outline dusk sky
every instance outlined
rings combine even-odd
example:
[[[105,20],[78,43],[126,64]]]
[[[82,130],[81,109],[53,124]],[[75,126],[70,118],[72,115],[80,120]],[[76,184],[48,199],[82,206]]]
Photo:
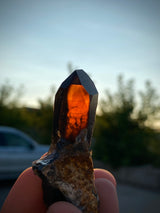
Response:
[[[26,106],[35,106],[37,99],[46,97],[49,93],[50,86],[55,85],[57,89],[63,80],[68,76],[67,64],[71,62],[74,68],[78,68],[83,69],[90,74],[99,92],[101,98],[105,88],[115,92],[117,86],[116,79],[119,74],[123,74],[126,80],[131,78],[135,78],[135,86],[137,90],[143,89],[145,80],[149,79],[160,94],[160,0],[114,0],[110,1],[104,0],[27,0],[0,0],[0,86],[7,78],[16,87],[23,83],[25,90],[23,100]]]

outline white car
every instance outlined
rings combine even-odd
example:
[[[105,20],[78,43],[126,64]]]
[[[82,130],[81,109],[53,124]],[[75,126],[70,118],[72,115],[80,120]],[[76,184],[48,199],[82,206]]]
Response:
[[[17,178],[22,171],[27,168],[31,166],[32,166],[32,161],[39,159],[41,156],[49,150],[49,146],[45,145],[40,145],[27,135],[21,131],[18,130],[14,128],[4,126],[0,126],[0,180],[5,179],[10,179]]]

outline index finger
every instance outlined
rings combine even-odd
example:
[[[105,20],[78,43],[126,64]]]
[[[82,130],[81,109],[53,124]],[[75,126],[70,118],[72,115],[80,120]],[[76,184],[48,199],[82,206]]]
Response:
[[[33,173],[32,168],[29,168],[23,172],[19,177],[11,189],[5,201],[1,210],[1,213],[11,213],[9,212],[18,213],[34,213],[36,212],[41,213],[45,213],[47,208],[46,207],[43,200],[43,195],[42,182],[40,178]]]
[[[95,181],[95,183],[99,198],[99,209],[100,213],[118,213],[119,211],[119,207],[117,194],[115,186],[108,180],[104,178],[97,178]]]

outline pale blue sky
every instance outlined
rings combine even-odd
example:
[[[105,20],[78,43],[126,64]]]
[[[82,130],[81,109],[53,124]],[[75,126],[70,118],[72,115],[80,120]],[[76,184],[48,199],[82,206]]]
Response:
[[[23,101],[28,105],[35,105],[37,98],[43,98],[49,93],[49,89],[52,84],[58,87],[68,74],[67,63],[71,61],[74,67],[83,69],[90,74],[98,89],[101,97],[105,88],[112,90],[116,90],[116,79],[118,75],[123,72],[125,79],[134,78],[136,83],[136,89],[143,89],[145,80],[150,79],[156,89],[160,92],[160,0],[114,0],[110,1],[104,0],[23,0],[0,0],[0,84],[6,79],[10,79],[10,82],[16,86],[24,83],[25,89],[25,94]]]

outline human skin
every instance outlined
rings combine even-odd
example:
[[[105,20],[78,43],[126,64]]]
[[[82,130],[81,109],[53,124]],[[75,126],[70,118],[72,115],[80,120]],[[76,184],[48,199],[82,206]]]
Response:
[[[8,195],[5,201],[1,210],[1,213],[58,213],[80,213],[81,211],[75,206],[70,203],[62,201],[57,202],[53,204],[47,209],[45,204],[43,200],[43,196],[42,183],[41,179],[33,173],[32,168],[28,168],[21,174],[13,186]],[[116,181],[113,175],[109,172],[105,170],[101,169],[94,169],[95,180],[95,184],[96,188],[99,198],[100,202],[99,211],[101,213],[118,213],[119,211],[117,194],[116,189]]]

